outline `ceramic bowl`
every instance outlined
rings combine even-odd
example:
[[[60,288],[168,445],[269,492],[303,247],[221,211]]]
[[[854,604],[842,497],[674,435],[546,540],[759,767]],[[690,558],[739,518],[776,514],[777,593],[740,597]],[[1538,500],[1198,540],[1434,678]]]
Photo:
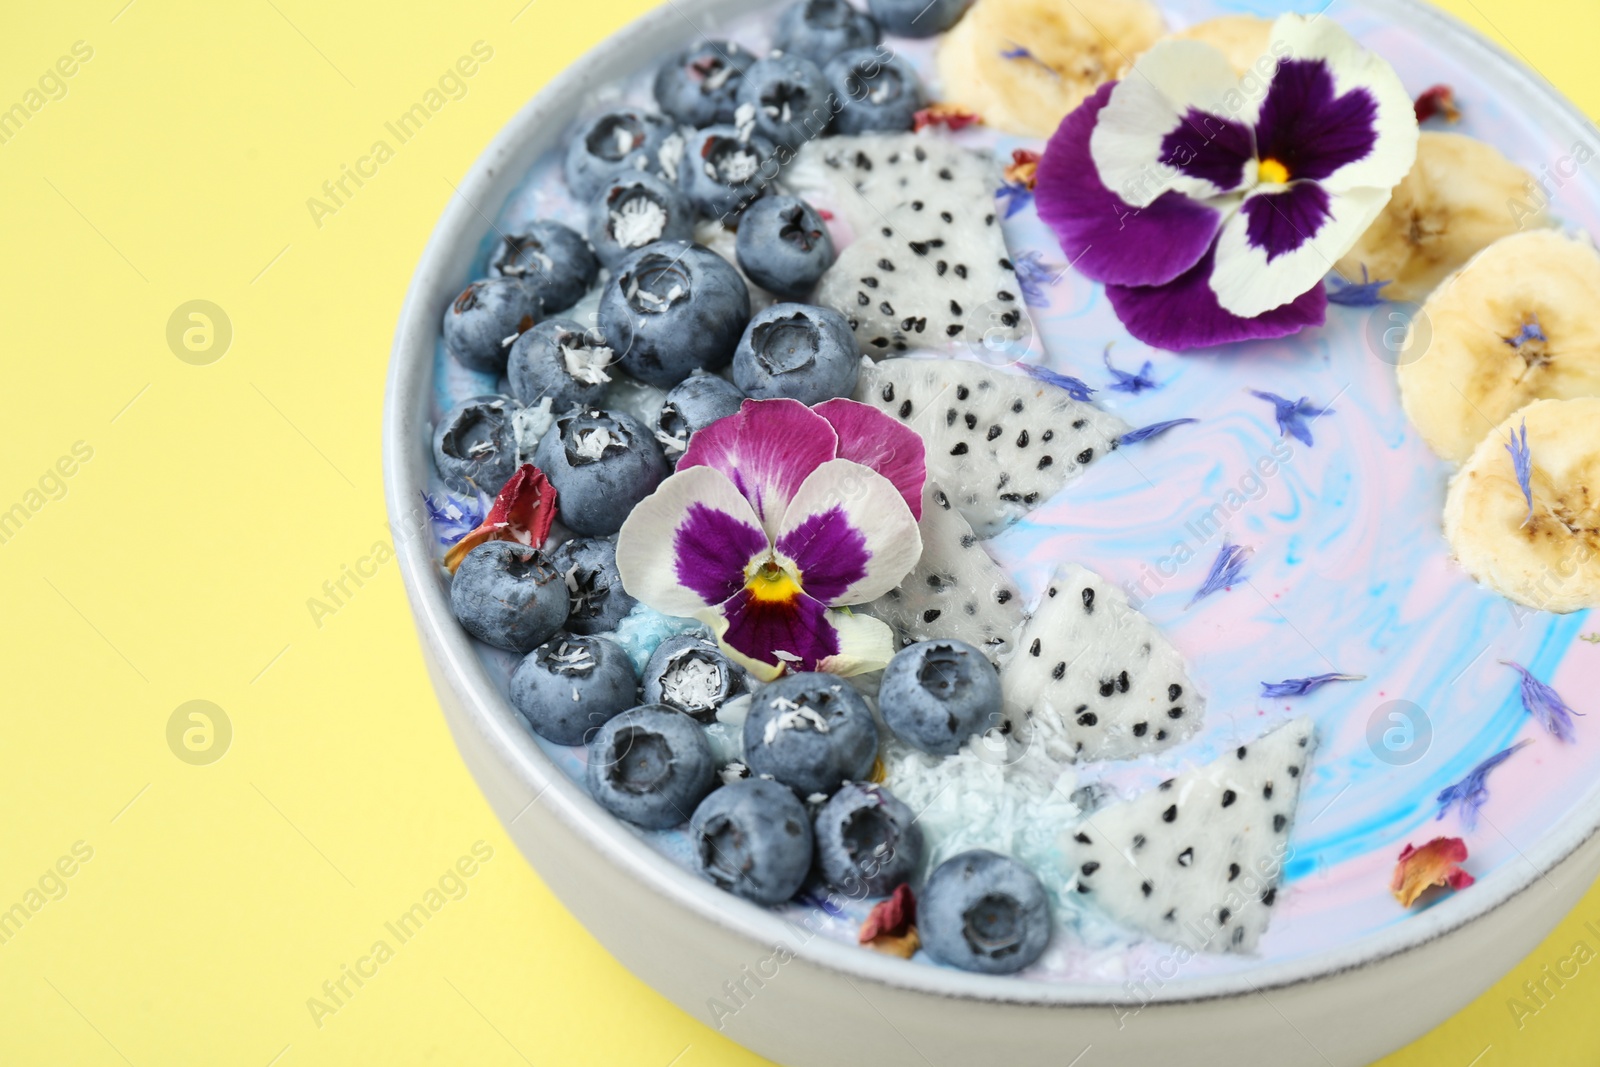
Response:
[[[718,890],[678,866],[601,808],[543,752],[521,725],[454,617],[420,493],[428,486],[430,404],[439,314],[481,252],[493,217],[536,159],[563,140],[575,119],[593,109],[593,89],[622,71],[640,70],[696,36],[695,27],[750,13],[745,0],[673,0],[614,35],[552,81],[511,121],[460,182],[421,259],[401,312],[389,375],[383,446],[387,507],[425,659],[461,755],[513,839],[559,898],[621,963],[690,1014],[776,1062],[802,1067],[852,1063],[891,1065],[991,1063],[1061,1067],[1091,1047],[1097,1064],[1364,1064],[1427,1032],[1480,994],[1543,939],[1600,872],[1600,803],[1592,802],[1519,850],[1523,862],[1503,864],[1471,888],[1386,928],[1328,951],[1225,974],[1185,975],[1181,965],[1140,985],[1044,983],[916,965],[810,934],[804,927]],[[1388,0],[1381,17],[1435,41],[1482,76],[1504,107],[1535,115],[1566,144],[1587,136],[1588,122],[1540,81],[1466,27],[1424,5]]]

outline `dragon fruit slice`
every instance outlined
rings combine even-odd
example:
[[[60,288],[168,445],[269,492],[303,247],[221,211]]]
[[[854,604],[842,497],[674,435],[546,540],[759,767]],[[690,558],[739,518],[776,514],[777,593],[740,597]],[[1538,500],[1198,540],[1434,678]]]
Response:
[[[942,486],[979,538],[989,538],[1079,477],[1087,466],[1115,448],[1128,425],[1119,418],[1072,398],[1064,388],[1026,376],[994,369],[976,361],[890,358],[874,365],[863,362],[855,397],[892,415],[921,434],[927,443],[928,477]]]
[[[924,484],[922,518],[919,526],[924,550],[919,562],[900,585],[866,607],[865,611],[891,625],[901,646],[933,638],[960,640],[979,648],[993,660],[1010,651],[1014,637],[1023,622],[1022,595],[1010,577],[984,550],[970,526],[938,485],[931,481]]]
[[[900,133],[852,135],[813,140],[804,145],[784,175],[784,182],[799,196],[837,216],[859,236],[874,231],[886,213],[929,188],[945,186],[949,192],[967,197],[969,213],[974,202],[989,201],[1003,181],[999,166],[991,155],[971,150],[929,134]]]
[[[1130,606],[1122,590],[1081,566],[1072,563],[1058,569],[1035,612],[1016,639],[1017,653],[1001,670],[1006,715],[1019,736],[1042,745],[1047,753],[1061,760],[1127,759],[1164,749],[1192,735],[1203,720],[1204,702],[1188,675],[1181,655],[1149,620]]]
[[[876,358],[917,347],[986,345],[995,349],[1031,336],[1021,290],[999,226],[994,194],[1002,179],[993,158],[929,135],[879,134],[812,142],[803,150],[786,180],[846,221],[853,238],[818,284],[814,302],[837,309],[849,319],[863,350]]]
[[[1119,922],[1165,941],[1182,943],[1195,951],[1252,952],[1268,925],[1290,849],[1289,836],[1304,774],[1313,748],[1313,723],[1302,717],[1128,801],[1104,807],[1063,835],[1062,845],[1077,866],[1070,888]]]

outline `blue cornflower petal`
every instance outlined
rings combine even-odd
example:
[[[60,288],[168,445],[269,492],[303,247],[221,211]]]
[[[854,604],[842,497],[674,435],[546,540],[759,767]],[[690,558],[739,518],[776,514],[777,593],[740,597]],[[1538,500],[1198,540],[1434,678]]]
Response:
[[[1238,581],[1242,575],[1245,564],[1253,553],[1252,549],[1225,543],[1215,559],[1204,581],[1191,600],[1189,606],[1209,595],[1230,587]]]
[[[1515,473],[1528,505],[1528,515],[1524,525],[1532,521],[1534,517],[1534,510],[1531,486],[1531,454],[1527,442],[1526,418],[1521,423],[1520,440],[1517,431],[1513,430],[1511,434],[1511,442],[1505,446],[1512,459]]]
[[[1177,426],[1185,424],[1199,422],[1197,418],[1183,418],[1160,422],[1135,429],[1123,434],[1119,440],[1119,444],[1131,444],[1145,441],[1160,435]]]
[[[1514,348],[1519,348],[1523,345],[1535,341],[1548,343],[1548,339],[1544,333],[1536,315],[1531,313],[1516,335],[1504,339],[1507,344]]]
[[[1063,273],[1061,268],[1043,262],[1042,253],[1030,249],[1014,257],[1013,267],[1025,302],[1029,307],[1050,307],[1050,300],[1045,288]]]
[[[1009,219],[1033,202],[1034,196],[1034,191],[1023,184],[1006,183],[996,190],[996,195],[1005,205],[1003,217]]]
[[[1313,418],[1334,412],[1332,408],[1320,408],[1310,403],[1306,396],[1292,401],[1273,393],[1250,389],[1251,394],[1274,405],[1277,424],[1282,434],[1294,437],[1309,447],[1313,445],[1313,439],[1307,417]]]
[[[1452,807],[1457,807],[1463,828],[1470,830],[1475,829],[1479,812],[1490,797],[1486,781],[1488,774],[1520,749],[1531,743],[1531,739],[1524,740],[1489,757],[1473,768],[1465,777],[1441,791],[1436,798],[1439,808],[1436,819],[1442,821]]]
[[[1362,279],[1360,283],[1349,281],[1337,275],[1331,275],[1327,278],[1329,290],[1327,298],[1330,303],[1351,307],[1369,307],[1376,306],[1386,301],[1379,291],[1390,283],[1386,280],[1369,280],[1366,266],[1362,265]]]
[[[1281,698],[1305,695],[1331,682],[1364,680],[1365,676],[1335,673],[1330,673],[1305,678],[1289,679],[1275,683],[1261,682],[1262,696],[1270,698]]]
[[[1111,346],[1108,344],[1103,354],[1104,363],[1114,380],[1110,390],[1126,392],[1135,395],[1146,389],[1159,389],[1159,384],[1150,377],[1153,367],[1153,362],[1146,360],[1138,373],[1131,373],[1116,368],[1110,361]]]
[[[442,501],[425,491],[422,495],[440,545],[447,548],[484,523],[493,502],[481,493],[476,501],[458,497],[447,492]]]
[[[1065,389],[1073,399],[1082,402],[1088,401],[1095,390],[1080,379],[1059,373],[1044,367],[1032,364],[1023,364],[1023,369],[1036,379]]]
[[[1549,733],[1560,741],[1569,743],[1575,741],[1574,725],[1570,716],[1582,714],[1569,707],[1554,689],[1533,676],[1526,668],[1514,662],[1502,660],[1500,662],[1518,671],[1521,676],[1520,696],[1524,708]]]

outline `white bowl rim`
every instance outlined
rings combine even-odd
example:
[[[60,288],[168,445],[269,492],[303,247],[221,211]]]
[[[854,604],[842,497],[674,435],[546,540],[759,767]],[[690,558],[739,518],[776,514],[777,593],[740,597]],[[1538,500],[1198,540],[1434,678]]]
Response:
[[[720,890],[673,862],[596,803],[545,754],[519,724],[451,612],[429,536],[408,536],[431,461],[424,433],[433,378],[438,315],[431,296],[466,233],[473,248],[503,204],[503,166],[535,141],[553,146],[568,124],[555,116],[575,107],[615,73],[607,54],[648,42],[675,39],[692,17],[749,13],[748,0],[669,0],[603,40],[552,79],[501,129],[458,186],[436,225],[406,294],[396,332],[385,396],[382,453],[386,506],[401,572],[420,634],[435,650],[451,684],[478,729],[527,790],[617,869],[617,877],[633,878],[694,914],[749,941],[753,958],[781,942],[800,958],[845,977],[936,996],[1062,1008],[1189,1003],[1259,994],[1379,964],[1466,927],[1528,890],[1600,829],[1600,783],[1577,805],[1582,816],[1553,827],[1509,864],[1421,912],[1335,949],[1226,974],[1174,979],[1136,997],[1106,984],[1044,981],[983,975],[905,961],[819,936],[810,936],[775,913]],[[1490,63],[1578,130],[1593,129],[1585,114],[1545,81],[1465,23],[1418,0],[1384,0],[1384,17],[1446,37],[1455,55]]]

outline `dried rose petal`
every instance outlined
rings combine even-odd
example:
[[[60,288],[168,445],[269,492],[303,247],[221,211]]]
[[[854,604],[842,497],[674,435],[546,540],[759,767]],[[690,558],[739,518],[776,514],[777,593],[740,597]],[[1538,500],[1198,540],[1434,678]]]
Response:
[[[1041,154],[1036,151],[1025,149],[1015,149],[1013,153],[1013,161],[1004,169],[1004,177],[1007,183],[1031,190],[1035,189],[1037,169]]]
[[[1438,116],[1450,123],[1459,122],[1462,113],[1455,101],[1453,90],[1449,85],[1438,84],[1428,88],[1418,95],[1414,103],[1415,116],[1418,124]]]
[[[547,537],[555,516],[557,492],[539,468],[526,463],[514,473],[501,490],[483,523],[452,546],[444,557],[444,565],[454,574],[461,562],[472,549],[490,540],[509,540],[525,545],[540,546]]]
[[[916,904],[909,884],[901,883],[891,895],[871,909],[858,934],[858,943],[908,958],[920,943],[915,926]]]
[[[1452,889],[1463,889],[1473,884],[1476,879],[1458,866],[1468,858],[1468,848],[1461,838],[1437,837],[1417,849],[1408,843],[1400,854],[1390,887],[1397,900],[1405,907],[1409,907],[1428,889],[1435,886],[1447,886]]]
[[[958,105],[946,103],[935,103],[916,112],[914,116],[914,131],[920,131],[929,126],[943,126],[954,132],[983,122],[981,116]]]

